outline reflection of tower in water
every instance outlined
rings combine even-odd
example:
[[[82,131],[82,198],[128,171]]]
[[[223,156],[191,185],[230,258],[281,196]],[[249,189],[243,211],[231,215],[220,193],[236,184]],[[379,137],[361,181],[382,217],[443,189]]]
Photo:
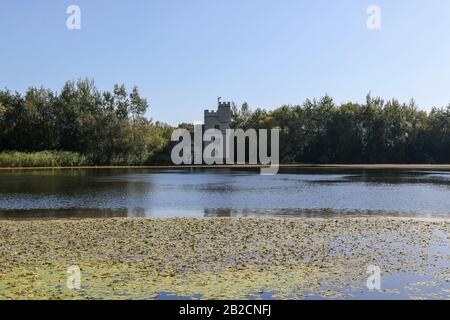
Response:
[[[255,215],[255,210],[245,209],[241,209],[221,208],[204,208],[204,217],[246,217],[250,216]]]
[[[228,208],[204,208],[204,217],[231,217],[232,215],[232,209]]]

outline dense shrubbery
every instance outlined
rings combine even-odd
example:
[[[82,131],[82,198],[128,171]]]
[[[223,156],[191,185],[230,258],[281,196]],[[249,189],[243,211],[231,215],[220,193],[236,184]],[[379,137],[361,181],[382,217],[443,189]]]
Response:
[[[386,102],[379,98],[372,98],[369,94],[365,104],[347,103],[337,106],[330,97],[326,96],[318,100],[308,100],[301,105],[293,106],[284,106],[272,111],[257,109],[252,112],[246,103],[239,109],[233,107],[233,127],[248,128],[280,128],[280,162],[285,163],[297,162],[320,163],[450,163],[450,106],[445,108],[433,108],[429,113],[420,110],[413,101],[407,104],[399,103],[396,99]]]
[[[0,166],[49,166],[170,164],[170,137],[173,127],[146,119],[144,115],[148,107],[146,99],[141,98],[136,87],[128,94],[124,86],[115,85],[113,92],[99,92],[91,81],[81,80],[77,82],[67,82],[59,94],[45,89],[30,88],[23,96],[5,89],[0,91]],[[421,111],[412,100],[409,104],[403,104],[395,100],[387,101],[368,96],[365,104],[349,103],[338,105],[327,95],[319,100],[308,100],[297,106],[283,106],[272,111],[257,109],[252,112],[246,103],[240,109],[233,107],[232,128],[280,128],[280,159],[282,163],[304,162],[313,163],[450,163],[450,106],[445,108],[434,108],[429,112]],[[192,130],[192,124],[184,123],[180,127]]]
[[[10,166],[20,163],[24,165],[61,165],[65,163],[81,164],[88,163],[96,165],[139,165],[153,163],[152,157],[159,161],[161,154],[167,153],[166,147],[172,130],[170,126],[147,120],[144,115],[148,107],[147,101],[140,97],[137,87],[128,94],[124,86],[115,85],[113,92],[99,92],[91,80],[81,80],[77,82],[67,82],[61,92],[57,94],[49,90],[33,88],[28,89],[24,96],[5,90],[0,91],[0,151],[15,151],[23,153],[2,153],[2,166]],[[32,155],[27,154],[46,150],[67,151],[72,153],[39,153]],[[20,158],[14,161],[13,156]],[[79,154],[84,156],[74,156]]]
[[[16,152],[0,152],[0,167],[62,167],[81,166],[85,166],[90,164],[85,156],[72,152],[43,151],[32,153]]]

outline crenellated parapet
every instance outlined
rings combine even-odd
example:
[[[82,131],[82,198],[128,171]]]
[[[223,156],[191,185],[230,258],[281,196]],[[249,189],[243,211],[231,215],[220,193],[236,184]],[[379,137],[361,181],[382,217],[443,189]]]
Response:
[[[219,100],[218,106],[219,108],[224,107],[231,108],[231,102],[220,102]]]
[[[206,130],[214,128],[220,130],[225,133],[226,129],[230,128],[231,116],[231,102],[221,102],[219,99],[218,104],[218,110],[204,110],[204,129]]]
[[[204,116],[207,117],[217,117],[217,111],[209,110],[204,110]]]

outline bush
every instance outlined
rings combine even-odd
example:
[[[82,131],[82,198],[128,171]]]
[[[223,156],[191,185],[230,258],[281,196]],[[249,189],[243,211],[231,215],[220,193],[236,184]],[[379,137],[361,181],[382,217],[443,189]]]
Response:
[[[41,152],[30,153],[20,152],[0,152],[0,167],[61,167],[84,166],[89,164],[85,156],[74,152],[52,151],[43,151]]]

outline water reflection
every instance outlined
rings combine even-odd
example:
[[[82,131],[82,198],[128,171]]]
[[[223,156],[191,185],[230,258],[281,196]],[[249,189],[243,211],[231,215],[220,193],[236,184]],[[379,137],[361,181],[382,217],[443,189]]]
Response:
[[[277,176],[260,176],[258,170],[202,169],[180,169],[174,170],[125,169],[81,170],[20,170],[0,172],[0,218],[111,217],[162,217],[185,216],[207,217],[298,216],[373,215],[448,216],[450,212],[450,173],[446,171],[368,170],[284,169]]]
[[[105,218],[128,217],[130,213],[125,209],[39,209],[37,210],[4,210],[0,211],[0,218],[7,219],[31,219],[54,218]]]
[[[49,209],[27,210],[0,210],[0,219],[34,219],[51,218],[55,219],[78,218],[109,218],[132,217],[146,217],[147,213],[145,209],[141,208],[135,208],[133,209]]]
[[[269,209],[243,209],[221,208],[204,208],[204,217],[233,217],[237,218],[242,217],[242,218],[249,217],[247,218],[260,217],[277,217],[284,218],[301,217],[305,218],[312,217],[325,217],[348,216],[370,217],[371,216],[415,217],[445,217],[449,215],[445,213],[429,215],[420,212],[408,211],[396,211],[390,212],[382,210],[373,210],[349,209],[339,210],[323,208],[325,209],[297,209],[293,208]]]

